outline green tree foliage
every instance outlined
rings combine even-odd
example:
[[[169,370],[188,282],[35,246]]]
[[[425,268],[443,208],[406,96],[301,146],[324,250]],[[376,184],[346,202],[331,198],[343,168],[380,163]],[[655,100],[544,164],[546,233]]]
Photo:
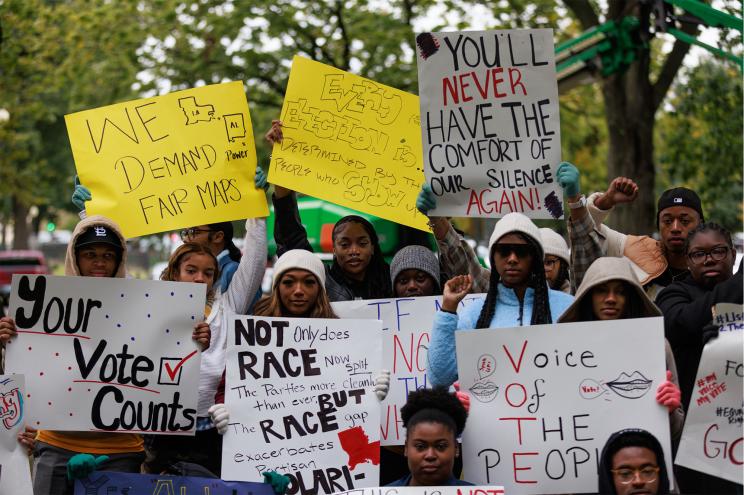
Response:
[[[741,75],[737,69],[713,60],[708,60],[684,73],[683,80],[676,85],[669,103],[672,109],[659,118],[659,148],[658,159],[662,171],[661,182],[663,187],[682,185],[695,189],[701,197],[707,219],[715,221],[735,232],[742,230],[742,176],[743,150],[742,84]]]
[[[73,0],[62,2],[35,0],[1,0],[0,5],[0,22],[3,32],[0,56],[0,107],[9,112],[9,121],[0,124],[0,194],[6,201],[2,206],[3,225],[12,217],[14,225],[14,246],[25,247],[28,236],[28,214],[30,206],[36,205],[42,214],[50,214],[49,209],[69,208],[74,168],[63,118],[66,113],[99,106],[135,97],[132,86],[140,69],[137,53],[148,29],[152,13],[139,3]],[[151,2],[150,7],[157,9],[161,2]]]

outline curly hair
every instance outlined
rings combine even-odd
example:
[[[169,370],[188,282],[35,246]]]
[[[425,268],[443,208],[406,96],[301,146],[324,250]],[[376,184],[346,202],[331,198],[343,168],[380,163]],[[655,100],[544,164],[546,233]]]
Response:
[[[296,316],[290,314],[282,303],[281,300],[278,287],[284,277],[284,273],[273,286],[271,294],[262,297],[254,306],[253,315],[257,316],[280,317],[289,317]],[[338,318],[332,308],[324,286],[314,277],[319,286],[319,291],[315,302],[310,311],[305,317],[312,318],[330,318],[334,319]]]
[[[692,240],[697,234],[707,232],[716,232],[723,238],[731,249],[734,248],[730,232],[722,226],[715,222],[701,222],[696,227],[689,231],[685,243],[685,252],[688,253]]]
[[[464,430],[468,414],[465,408],[456,396],[443,387],[438,387],[431,389],[421,389],[409,393],[406,404],[401,408],[401,417],[405,428],[409,431],[419,423],[431,422],[443,424],[454,433],[455,437],[459,436]]]
[[[527,242],[531,249],[532,255],[532,260],[530,271],[529,286],[534,289],[534,299],[530,325],[545,324],[552,323],[549,301],[549,290],[542,261],[542,248],[531,237],[518,232],[514,232]],[[489,328],[495,312],[498,295],[498,288],[500,277],[492,262],[488,292],[482,309],[476,324],[476,328]],[[493,247],[490,254],[493,260]]]
[[[207,305],[211,306],[214,301],[214,294],[215,288],[219,279],[219,264],[216,258],[209,248],[201,244],[192,242],[187,242],[178,247],[172,254],[168,262],[167,266],[160,275],[160,280],[169,281],[179,281],[180,275],[181,264],[192,255],[205,255],[211,258],[214,262],[215,270],[213,277],[211,289],[207,292]]]

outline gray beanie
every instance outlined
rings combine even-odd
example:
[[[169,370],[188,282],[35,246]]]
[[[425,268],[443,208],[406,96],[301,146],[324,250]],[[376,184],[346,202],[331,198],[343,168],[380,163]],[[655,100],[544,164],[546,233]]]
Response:
[[[425,247],[417,245],[409,245],[398,251],[391,262],[390,267],[391,280],[394,288],[396,278],[402,271],[410,269],[415,269],[423,271],[432,277],[438,291],[440,288],[440,273],[439,262],[435,254],[429,249]]]

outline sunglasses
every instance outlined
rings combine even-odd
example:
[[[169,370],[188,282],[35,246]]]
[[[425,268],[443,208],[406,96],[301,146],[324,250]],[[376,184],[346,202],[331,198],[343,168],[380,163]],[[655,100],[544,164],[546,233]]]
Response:
[[[494,252],[498,254],[500,257],[505,258],[509,256],[512,252],[519,258],[524,258],[528,256],[532,255],[532,251],[531,247],[527,244],[495,244],[494,247]]]

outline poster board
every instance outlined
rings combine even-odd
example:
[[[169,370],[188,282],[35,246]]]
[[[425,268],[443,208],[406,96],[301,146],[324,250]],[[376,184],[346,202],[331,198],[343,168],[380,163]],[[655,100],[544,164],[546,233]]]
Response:
[[[6,372],[26,375],[27,424],[35,428],[66,431],[100,431],[130,433],[155,433],[193,435],[195,431],[200,362],[200,351],[191,337],[195,324],[203,319],[206,284],[89,277],[64,277],[41,275],[13,275],[9,313],[15,320],[18,334],[8,347],[6,354]]]
[[[373,391],[375,376],[381,365],[381,323],[373,320],[275,318],[238,316],[231,319],[227,348],[225,402],[230,412],[230,423],[223,439],[222,478],[227,480],[260,481],[264,471],[275,470],[290,477],[289,495],[325,494],[379,484],[379,402]]]
[[[505,493],[503,486],[423,486],[419,487],[409,486],[383,486],[385,487],[361,489],[337,493],[336,495],[504,495]]]
[[[335,302],[331,304],[334,311],[340,318],[367,318],[381,320],[383,341],[382,368],[391,372],[390,387],[387,397],[381,402],[380,429],[381,446],[402,445],[405,441],[405,430],[402,425],[400,411],[407,399],[408,392],[430,386],[427,377],[428,349],[435,312],[439,310],[441,303],[441,296],[397,298]],[[482,294],[468,295],[461,301],[461,307],[486,296]]]
[[[713,308],[714,323],[719,326],[719,332],[738,331],[744,330],[744,306],[739,304],[731,303],[718,303]]]
[[[740,331],[728,331],[720,333],[719,337],[709,342],[703,350],[675,463],[692,469],[737,483],[742,484],[744,457],[744,414],[743,410],[744,362],[744,334]]]
[[[249,110],[242,83],[238,81],[189,89],[151,98],[130,101],[66,115],[65,119],[75,164],[81,183],[91,190],[92,200],[85,204],[88,214],[100,214],[117,221],[127,238],[193,226],[269,215],[264,191],[254,188],[254,177],[257,160]]]
[[[470,390],[471,407],[463,438],[463,478],[475,483],[501,483],[509,493],[531,494],[584,493],[597,491],[597,462],[603,446],[612,433],[627,428],[642,428],[654,434],[664,448],[668,472],[672,470],[668,410],[655,402],[655,390],[665,378],[665,358],[662,317],[624,321],[588,322],[465,331],[455,332],[459,376],[462,390]]]
[[[421,230],[428,230],[426,217],[416,209],[415,202],[424,178],[422,165],[418,98],[414,95],[303,57],[294,56],[281,114],[284,141],[274,145],[269,173],[269,182],[318,198]]]
[[[98,471],[87,478],[75,480],[74,495],[242,495],[275,495],[269,484],[248,482],[227,482],[219,479],[181,476],[138,474]]]
[[[560,121],[553,37],[552,29],[527,29],[521,30],[466,31],[420,33],[416,37],[424,168],[426,179],[437,199],[437,208],[429,212],[430,216],[479,217],[500,217],[515,211],[537,219],[555,219],[563,216],[562,193],[555,176],[561,157]]]
[[[25,389],[23,375],[0,375],[0,494],[32,495],[30,463],[24,447],[18,442],[17,435],[23,431],[26,409],[24,405]]]

